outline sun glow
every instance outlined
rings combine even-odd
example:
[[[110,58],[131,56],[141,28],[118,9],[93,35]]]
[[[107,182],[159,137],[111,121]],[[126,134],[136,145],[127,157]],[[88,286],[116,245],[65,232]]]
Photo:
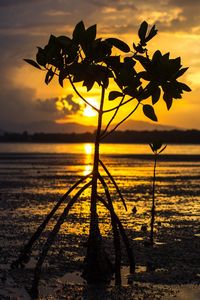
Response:
[[[97,116],[97,112],[91,107],[88,105],[87,104],[83,110],[83,116],[89,117],[93,117]],[[95,99],[91,98],[92,99],[87,99],[89,103],[90,102],[93,106],[97,107],[97,101],[96,103]]]
[[[88,144],[84,144],[84,148],[85,154],[90,155],[93,153],[93,149],[92,144],[86,143]]]

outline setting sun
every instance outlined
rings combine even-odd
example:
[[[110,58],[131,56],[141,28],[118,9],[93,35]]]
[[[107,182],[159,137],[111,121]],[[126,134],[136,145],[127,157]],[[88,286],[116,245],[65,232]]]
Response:
[[[90,117],[94,117],[98,114],[97,113],[93,108],[88,105],[87,104],[83,111],[83,116]],[[93,104],[92,105],[96,106],[97,108],[97,104],[95,100],[93,99],[88,99],[89,102]]]

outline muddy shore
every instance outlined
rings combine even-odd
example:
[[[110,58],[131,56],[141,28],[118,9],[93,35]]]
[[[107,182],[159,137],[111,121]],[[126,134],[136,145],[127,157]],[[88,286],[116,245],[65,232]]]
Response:
[[[174,175],[168,162],[168,177],[162,175],[164,164],[160,166],[160,172],[158,182],[158,195],[156,225],[156,242],[153,248],[146,245],[149,235],[149,227],[146,232],[142,228],[143,223],[149,225],[149,207],[147,203],[151,186],[146,177],[141,177],[137,181],[137,174],[133,177],[123,175],[117,176],[118,183],[121,187],[127,201],[128,212],[124,211],[116,196],[114,204],[127,232],[136,256],[136,273],[133,277],[129,277],[128,262],[124,252],[122,265],[123,285],[120,289],[111,285],[106,287],[98,286],[88,286],[80,276],[84,258],[88,233],[89,213],[88,190],[81,198],[71,211],[47,257],[43,269],[40,287],[40,299],[132,299],[184,299],[196,300],[200,298],[200,262],[199,258],[200,248],[200,201],[198,184],[200,176],[200,168],[198,163],[193,172],[188,173],[185,166],[176,176],[174,186]],[[0,177],[1,181],[0,202],[0,299],[30,299],[28,294],[33,276],[33,270],[42,246],[49,232],[52,228],[64,206],[62,206],[57,214],[34,247],[31,260],[23,270],[10,270],[10,263],[17,258],[21,248],[66,189],[81,176],[80,171],[74,172],[74,166],[66,176],[64,167],[59,159],[55,157],[50,166],[48,161],[36,164],[32,161],[9,161],[1,160]],[[113,261],[112,233],[107,212],[100,205],[99,216],[104,242],[109,256]],[[113,160],[114,170],[117,174],[117,161]],[[138,168],[143,168],[144,162],[140,162]],[[133,214],[132,209],[135,205],[137,212]]]

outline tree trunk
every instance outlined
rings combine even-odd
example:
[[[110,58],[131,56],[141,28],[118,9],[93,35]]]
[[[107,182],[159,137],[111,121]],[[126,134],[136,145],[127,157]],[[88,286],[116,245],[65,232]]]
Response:
[[[108,256],[105,252],[103,245],[102,237],[99,229],[97,209],[97,198],[98,194],[97,189],[98,171],[99,161],[99,146],[101,130],[102,122],[102,116],[104,97],[105,93],[105,89],[106,88],[102,87],[102,91],[101,100],[98,119],[98,124],[95,141],[95,147],[93,167],[92,190],[91,189],[90,223],[90,228],[87,249],[87,253],[86,255],[83,276],[86,279],[88,283],[105,283],[110,281],[113,273],[113,268],[111,263],[108,258]]]

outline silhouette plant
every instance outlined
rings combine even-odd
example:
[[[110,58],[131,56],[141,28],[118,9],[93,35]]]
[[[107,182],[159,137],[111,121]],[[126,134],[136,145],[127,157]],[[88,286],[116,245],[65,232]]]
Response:
[[[154,154],[154,161],[153,174],[152,191],[152,199],[151,214],[150,231],[150,245],[153,246],[154,242],[154,231],[155,213],[155,191],[156,175],[156,171],[157,161],[159,154],[160,154],[164,151],[167,146],[168,145],[163,146],[161,142],[155,141],[157,142],[154,142],[149,144],[151,149]]]
[[[126,205],[123,197],[116,182],[100,157],[99,147],[101,142],[116,129],[140,107],[147,118],[157,122],[157,117],[153,107],[162,97],[161,90],[168,109],[170,109],[173,99],[182,98],[182,92],[191,90],[187,85],[177,80],[188,68],[182,68],[180,57],[173,59],[169,58],[169,53],[163,54],[158,50],[150,57],[146,45],[157,33],[155,25],[150,28],[147,22],[143,22],[138,30],[139,41],[137,45],[133,43],[132,49],[123,41],[113,37],[104,39],[96,37],[96,24],[86,29],[84,24],[81,20],[75,27],[71,38],[66,36],[50,36],[48,43],[44,48],[39,47],[36,56],[36,61],[27,58],[25,61],[40,70],[46,72],[45,83],[49,84],[55,76],[62,88],[67,80],[79,98],[98,113],[98,121],[96,133],[93,169],[90,174],[82,178],[72,186],[58,202],[42,223],[22,250],[17,260],[13,262],[12,267],[23,266],[29,260],[33,244],[38,240],[46,226],[62,203],[66,202],[66,206],[61,214],[43,246],[35,268],[32,289],[32,297],[38,297],[38,286],[42,265],[51,246],[62,224],[65,220],[69,211],[79,197],[87,188],[91,187],[90,218],[90,227],[83,273],[84,277],[88,283],[103,282],[109,282],[113,273],[112,265],[105,252],[99,226],[97,207],[98,202],[102,203],[110,213],[113,235],[115,254],[115,264],[114,268],[116,285],[121,285],[121,274],[120,270],[121,262],[121,238],[124,242],[129,260],[130,273],[134,273],[135,263],[133,251],[123,226],[115,212],[108,185],[100,172],[100,165],[115,188],[126,210]],[[98,108],[81,93],[76,83],[82,83],[88,93],[95,85],[99,85],[100,95],[100,103]],[[123,118],[120,114],[121,110],[126,105],[130,110]],[[112,114],[104,129],[102,125],[103,117]],[[112,103],[117,102],[110,108],[105,109],[105,98]],[[114,127],[110,127],[116,117],[122,118]],[[105,192],[104,196],[99,194],[99,184],[103,187]],[[71,192],[79,188],[75,195],[70,199]]]

